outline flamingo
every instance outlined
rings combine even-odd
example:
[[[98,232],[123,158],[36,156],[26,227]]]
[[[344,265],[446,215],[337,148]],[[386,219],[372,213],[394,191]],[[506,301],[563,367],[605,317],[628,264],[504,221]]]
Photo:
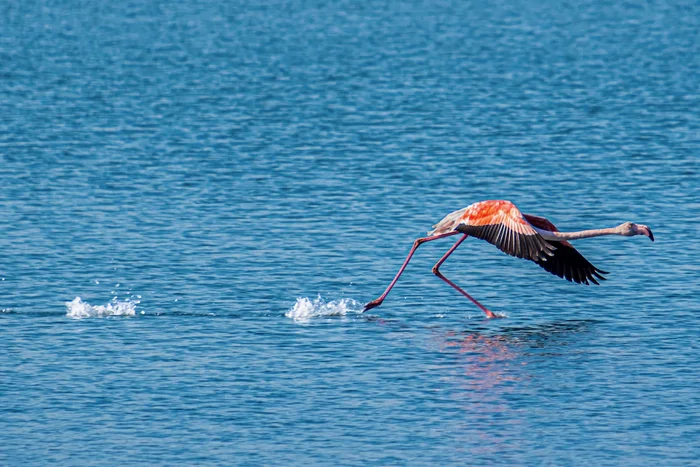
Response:
[[[492,312],[442,274],[438,269],[468,236],[479,238],[492,244],[507,254],[532,261],[550,273],[577,283],[599,285],[598,280],[605,280],[604,274],[609,274],[595,267],[578,252],[569,241],[607,235],[633,236],[644,235],[654,242],[654,237],[650,228],[645,225],[626,222],[616,227],[570,232],[561,232],[546,218],[522,213],[512,202],[504,200],[488,200],[475,203],[467,207],[449,214],[436,224],[426,237],[417,239],[397,274],[381,296],[365,305],[363,312],[381,305],[404,271],[417,248],[424,243],[455,235],[463,234],[432,268],[434,274],[467,298],[483,311],[488,319],[501,317]]]

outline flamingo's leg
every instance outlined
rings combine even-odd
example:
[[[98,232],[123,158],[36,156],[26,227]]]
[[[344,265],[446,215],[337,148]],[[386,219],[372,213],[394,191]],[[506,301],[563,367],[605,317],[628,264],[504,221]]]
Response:
[[[401,275],[407,266],[416,249],[423,243],[454,235],[461,233],[456,231],[430,237],[419,238],[415,240],[413,246],[403,264],[393,280],[384,292],[380,297],[366,304],[363,310],[363,312],[381,305],[384,300],[398,280]]]
[[[444,262],[469,235],[465,235],[458,240],[435,265],[432,269],[432,272],[438,277],[454,288],[477,306],[485,313],[487,318],[497,318],[498,316],[479,303],[479,302],[468,294],[458,286],[444,276],[439,270],[439,268]]]

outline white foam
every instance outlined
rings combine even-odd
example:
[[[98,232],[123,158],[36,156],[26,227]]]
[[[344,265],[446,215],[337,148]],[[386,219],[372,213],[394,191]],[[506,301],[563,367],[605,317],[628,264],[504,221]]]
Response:
[[[328,302],[322,299],[320,295],[312,301],[308,298],[304,297],[297,298],[296,302],[292,308],[284,314],[286,317],[291,318],[297,321],[303,321],[319,317],[345,316],[349,313],[361,313],[363,309],[362,304],[352,299],[345,298]]]
[[[97,317],[99,318],[113,316],[135,316],[136,312],[136,306],[141,302],[129,300],[121,301],[115,299],[106,305],[93,305],[82,301],[80,297],[76,297],[73,301],[65,303],[67,310],[66,316],[75,319],[92,318]]]

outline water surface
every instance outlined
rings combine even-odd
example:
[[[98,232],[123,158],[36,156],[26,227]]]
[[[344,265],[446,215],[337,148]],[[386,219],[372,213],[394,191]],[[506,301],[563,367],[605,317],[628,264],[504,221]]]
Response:
[[[700,9],[696,3],[540,2],[276,2],[85,3],[66,0],[5,5],[0,30],[0,389],[0,465],[367,465],[692,465],[699,459],[700,375],[698,274]],[[424,244],[383,306],[361,315],[361,304],[377,297],[392,278],[413,242],[447,213],[483,199],[510,199],[525,212],[548,217],[562,230],[607,227],[629,220],[650,225],[657,239],[606,237],[581,241],[578,249],[596,266],[611,273],[600,287],[571,284],[471,238],[446,262],[441,271],[506,320],[485,320],[480,311],[429,272],[452,240]]]

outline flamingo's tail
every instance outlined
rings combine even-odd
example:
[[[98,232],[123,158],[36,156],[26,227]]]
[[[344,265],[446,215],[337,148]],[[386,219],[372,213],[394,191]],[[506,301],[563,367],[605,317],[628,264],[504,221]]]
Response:
[[[465,208],[460,210],[452,212],[446,216],[439,222],[433,226],[433,230],[426,234],[430,237],[454,231],[460,223],[461,219],[467,208]]]

